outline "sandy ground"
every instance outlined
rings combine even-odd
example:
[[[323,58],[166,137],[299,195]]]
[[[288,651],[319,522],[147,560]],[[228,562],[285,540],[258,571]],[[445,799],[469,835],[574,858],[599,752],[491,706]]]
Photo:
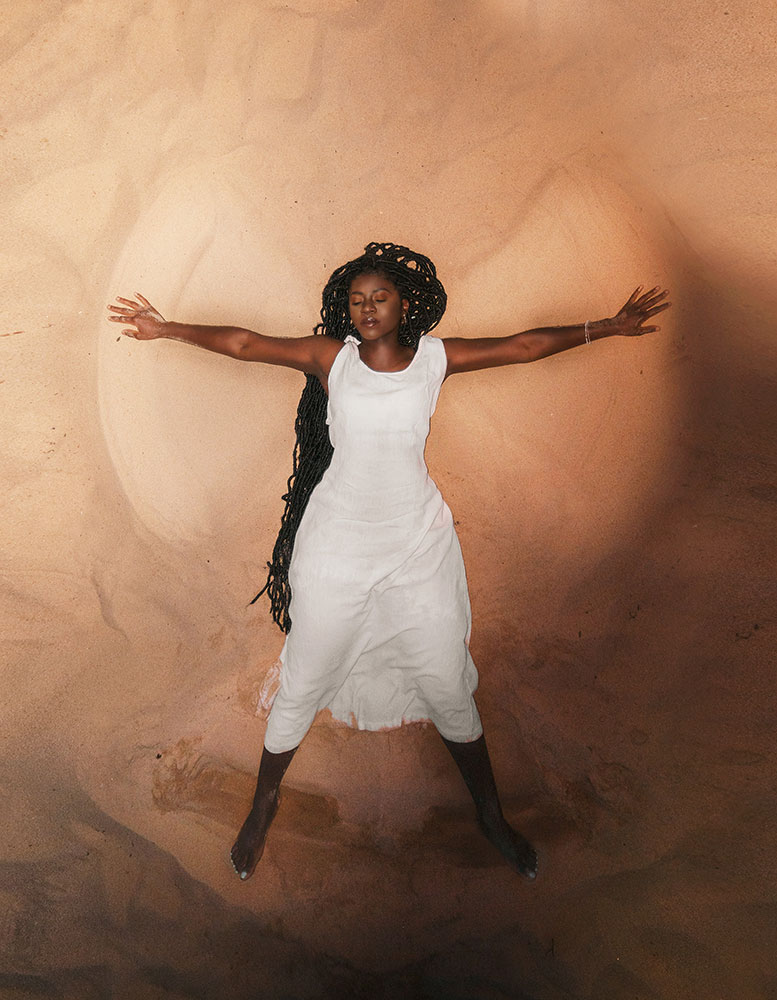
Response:
[[[4,480],[0,554],[3,675],[0,996],[84,998],[445,998],[449,1000],[766,1000],[777,997],[777,847],[775,795],[775,303],[776,21],[770,3],[410,2],[299,0],[292,2],[15,2],[2,4],[0,380]],[[542,876],[530,886],[513,875],[475,831],[465,791],[431,728],[364,735],[320,718],[289,771],[284,799],[257,876],[239,884],[226,853],[249,803],[264,727],[257,694],[282,645],[265,607],[248,608],[275,536],[290,459],[299,376],[242,365],[179,345],[121,342],[103,314],[113,296],[142,291],[171,319],[228,322],[278,334],[306,334],[317,318],[319,289],[331,270],[372,239],[401,241],[431,255],[448,289],[450,308],[439,335],[479,336],[612,314],[638,282],[670,286],[674,305],[659,334],[636,341],[609,341],[531,366],[452,379],[442,395],[426,457],[456,517],[470,578],[480,707],[508,812],[540,848]]]

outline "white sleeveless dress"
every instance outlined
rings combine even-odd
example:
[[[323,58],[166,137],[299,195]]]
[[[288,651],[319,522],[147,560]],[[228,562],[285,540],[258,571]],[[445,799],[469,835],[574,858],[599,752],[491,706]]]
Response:
[[[429,427],[446,370],[446,357],[442,340],[424,336],[408,368],[398,372],[375,372],[361,361],[356,338],[348,337],[333,363],[329,377],[328,425],[334,451],[332,462],[312,494],[297,534],[290,568],[292,625],[282,652],[280,686],[268,720],[264,746],[273,753],[284,752],[299,745],[318,711],[327,707],[335,718],[361,729],[379,730],[418,720],[431,720],[445,738],[467,743],[483,732],[473,696],[478,676],[468,648],[471,618],[464,566],[450,511],[428,473],[423,454]]]

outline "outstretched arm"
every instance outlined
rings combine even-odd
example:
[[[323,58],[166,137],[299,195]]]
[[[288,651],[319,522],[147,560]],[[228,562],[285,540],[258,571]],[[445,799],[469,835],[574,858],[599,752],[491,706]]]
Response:
[[[340,342],[325,336],[313,336],[294,338],[266,336],[240,327],[197,325],[167,322],[155,308],[137,292],[135,300],[117,297],[118,305],[109,305],[111,321],[124,324],[123,335],[139,340],[168,339],[177,340],[240,360],[259,362],[287,367],[318,376],[325,381],[332,363],[341,346]]]
[[[613,336],[637,336],[660,329],[655,325],[644,326],[648,319],[669,307],[670,303],[664,301],[668,293],[656,287],[643,294],[641,286],[635,290],[622,308],[614,317],[571,326],[539,328],[500,338],[452,338],[444,340],[448,363],[446,375],[533,361],[597,340]]]

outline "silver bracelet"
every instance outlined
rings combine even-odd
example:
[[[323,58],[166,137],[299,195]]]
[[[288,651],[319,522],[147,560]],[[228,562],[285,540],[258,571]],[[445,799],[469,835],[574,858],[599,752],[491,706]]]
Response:
[[[589,322],[591,321],[586,321],[584,327],[585,341],[586,345],[591,343],[591,339],[589,331]]]

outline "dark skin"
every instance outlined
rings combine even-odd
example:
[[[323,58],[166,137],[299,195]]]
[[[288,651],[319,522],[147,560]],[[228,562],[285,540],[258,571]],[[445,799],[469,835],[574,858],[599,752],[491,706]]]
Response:
[[[174,339],[238,359],[287,367],[318,377],[325,389],[332,364],[343,343],[327,336],[287,338],[269,336],[237,327],[168,323],[143,296],[137,294],[135,299],[117,298],[118,305],[109,305],[111,321],[125,325],[122,333],[137,340]],[[362,362],[375,371],[398,372],[413,361],[413,349],[399,343],[399,330],[410,304],[384,274],[362,274],[353,279],[349,292],[349,314],[360,339],[359,352]],[[503,814],[483,736],[469,744],[443,740],[472,794],[481,831],[515,870],[532,880],[537,872],[537,854],[524,836],[510,826]],[[443,340],[447,358],[446,378],[453,374],[536,361],[587,343],[585,323],[567,326],[536,328],[504,337],[488,338],[449,338]],[[230,853],[233,866],[242,880],[250,877],[263,853],[267,834],[278,807],[280,782],[295,753],[297,748],[278,754],[263,751],[253,804]],[[656,287],[644,292],[640,285],[614,317],[588,322],[588,342],[615,336],[636,337],[660,329],[648,321],[668,307],[667,292]]]
[[[241,360],[283,366],[317,376],[326,389],[329,370],[342,345],[340,341],[324,336],[290,338],[269,336],[237,327],[167,323],[142,294],[133,299],[117,298],[118,305],[110,305],[111,321],[124,324],[123,334],[138,340],[167,339],[178,340]],[[365,364],[379,371],[399,371],[412,361],[412,349],[398,343],[401,316],[407,312],[408,304],[389,280],[382,275],[361,275],[352,282],[350,300],[351,318],[361,337],[360,355]],[[443,340],[448,361],[446,377],[454,374],[535,361],[585,344],[585,323],[567,326],[536,328],[504,337],[488,338],[447,338]],[[667,292],[656,287],[645,292],[640,285],[614,317],[588,322],[591,342],[615,336],[634,337],[658,330],[658,326],[646,325],[650,319],[668,307]]]

